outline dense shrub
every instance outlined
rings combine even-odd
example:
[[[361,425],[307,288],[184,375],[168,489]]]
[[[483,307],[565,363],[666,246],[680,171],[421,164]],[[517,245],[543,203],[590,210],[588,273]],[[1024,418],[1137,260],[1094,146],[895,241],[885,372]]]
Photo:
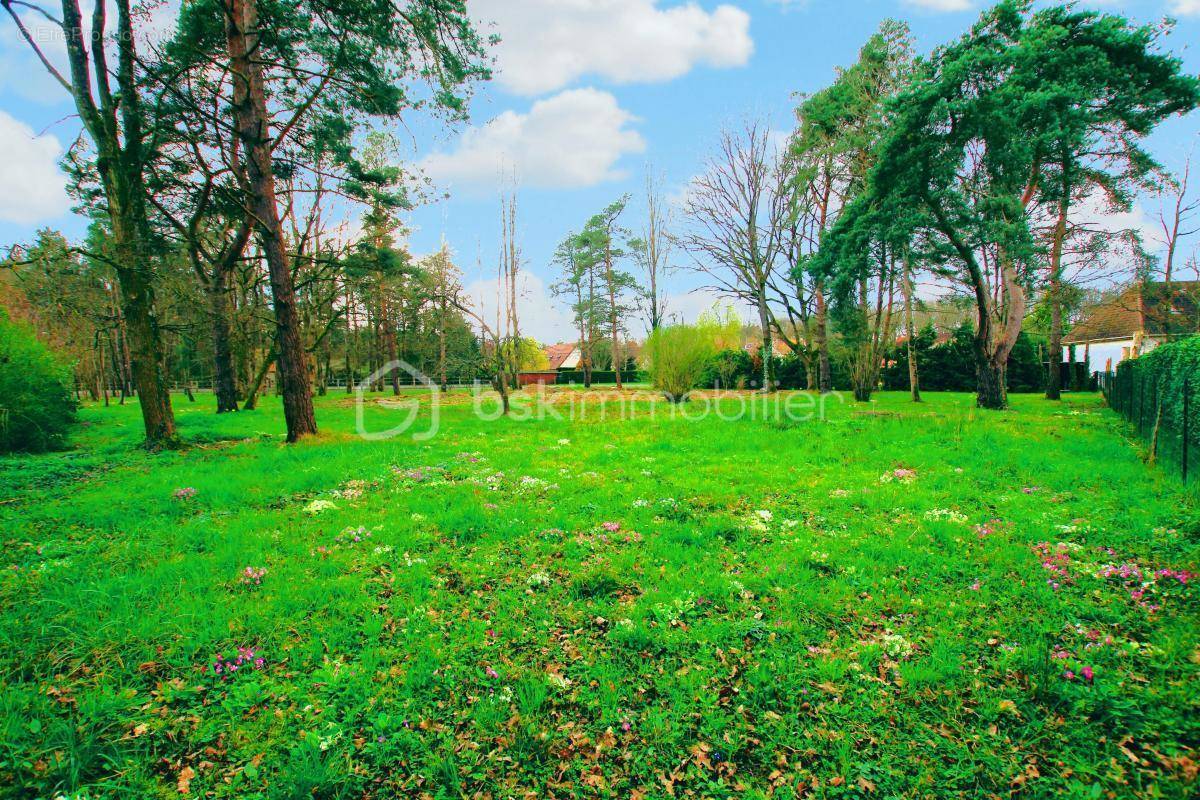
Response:
[[[30,329],[9,320],[0,311],[0,452],[24,451],[37,452],[61,446],[68,428],[75,418],[76,405],[71,390],[71,375],[69,367],[36,338]]]
[[[657,328],[648,338],[642,354],[653,385],[674,403],[683,402],[703,378],[715,351],[715,337],[711,326],[682,324]]]
[[[585,382],[585,373],[581,370],[559,370],[557,374],[556,383],[560,385],[581,384]],[[593,370],[591,377],[592,384],[597,385],[615,384],[617,374],[610,370]],[[634,368],[622,370],[622,381],[628,383],[643,383],[649,380],[647,374]]]
[[[1037,339],[1025,332],[1021,332],[1018,337],[1010,354],[1006,373],[1009,391],[1020,393],[1031,393],[1044,391],[1047,378],[1047,365],[1042,362]]]
[[[748,387],[757,375],[753,360],[748,352],[742,349],[730,348],[715,353],[708,361],[700,385],[709,388],[735,389]]]
[[[1191,432],[1200,432],[1200,336],[1193,336],[1186,339],[1162,345],[1139,357],[1121,362],[1117,367],[1118,391],[1123,396],[1109,397],[1110,404],[1128,417],[1152,421],[1159,413],[1158,408],[1161,404],[1161,425],[1172,430],[1182,430],[1184,385],[1186,380],[1191,394],[1189,411]]]
[[[969,323],[964,323],[954,330],[947,341],[938,344],[936,331],[931,324],[917,332],[914,340],[921,390],[971,392],[976,389],[976,366],[972,343],[975,328]],[[1036,340],[1023,331],[1015,344],[1009,359],[1007,374],[1009,390],[1015,392],[1035,392],[1043,389],[1045,382],[1045,367],[1041,361]],[[905,390],[909,389],[907,344],[899,344],[888,351],[882,377],[884,388],[891,390]]]
[[[810,388],[808,384],[808,374],[803,360],[795,354],[790,354],[777,360],[774,370],[777,383],[781,389],[794,390]]]

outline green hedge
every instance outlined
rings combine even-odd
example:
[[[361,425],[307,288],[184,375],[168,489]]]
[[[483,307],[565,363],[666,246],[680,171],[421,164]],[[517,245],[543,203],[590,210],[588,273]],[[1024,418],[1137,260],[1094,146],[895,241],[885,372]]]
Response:
[[[0,310],[0,452],[39,452],[62,446],[68,429],[75,418],[76,402],[71,390],[72,385],[71,370],[25,326],[12,322]]]
[[[926,391],[974,392],[976,388],[976,364],[973,350],[974,326],[968,322],[961,325],[953,331],[948,341],[938,344],[936,331],[931,324],[917,332],[914,342],[920,388]],[[1045,387],[1046,369],[1039,357],[1036,339],[1022,331],[1010,355],[1007,370],[1008,390],[1013,393],[1042,391]],[[888,390],[909,390],[907,343],[890,348],[886,358],[888,364],[881,375],[884,388]]]
[[[1115,373],[1103,377],[1104,393],[1110,407],[1127,419],[1147,442],[1156,460],[1173,471],[1177,469],[1186,477],[1194,477],[1200,464],[1197,441],[1200,433],[1200,335],[1160,346],[1146,354],[1120,363]],[[1187,416],[1185,420],[1185,387],[1188,395]]]
[[[575,384],[583,384],[585,376],[583,371],[571,371],[566,370],[558,372],[556,381],[558,385]],[[608,371],[592,370],[592,383],[600,385],[616,383],[616,375],[614,371]],[[621,372],[623,383],[644,383],[650,381],[645,371]]]

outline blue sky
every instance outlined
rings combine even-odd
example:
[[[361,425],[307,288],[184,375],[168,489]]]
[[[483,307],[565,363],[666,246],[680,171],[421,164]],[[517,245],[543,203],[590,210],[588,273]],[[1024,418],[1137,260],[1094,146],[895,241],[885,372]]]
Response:
[[[647,164],[663,176],[667,193],[678,193],[698,171],[720,128],[752,114],[782,131],[791,126],[796,93],[816,90],[830,82],[836,66],[852,63],[861,44],[887,16],[909,21],[920,53],[957,36],[973,22],[983,4],[974,0],[746,0],[683,2],[674,0],[474,0],[469,7],[502,36],[496,80],[476,93],[470,125],[448,132],[413,117],[400,129],[406,160],[420,165],[451,198],[413,212],[411,246],[416,254],[434,250],[445,234],[477,296],[491,296],[475,262],[481,252],[484,273],[493,274],[498,240],[498,177],[506,167],[517,173],[520,208],[519,232],[529,275],[523,328],[546,340],[569,336],[566,314],[546,294],[544,285],[554,279],[549,259],[558,240],[625,191],[634,195],[625,224],[636,228],[642,222],[641,189]],[[54,160],[79,131],[66,95],[43,75],[15,37],[11,20],[0,22],[0,245],[29,240],[38,227],[56,227],[74,236],[83,231],[62,194]],[[1171,13],[1180,22],[1166,42],[1192,73],[1200,73],[1200,0],[1111,0],[1086,4],[1152,23]],[[1200,133],[1200,114],[1166,124],[1153,138],[1152,148],[1167,165],[1179,165]],[[684,269],[671,280],[672,309],[686,318],[711,305],[713,297],[694,290],[702,281]],[[1147,199],[1130,224],[1146,225],[1157,201]],[[160,12],[159,25],[169,24],[168,11]]]

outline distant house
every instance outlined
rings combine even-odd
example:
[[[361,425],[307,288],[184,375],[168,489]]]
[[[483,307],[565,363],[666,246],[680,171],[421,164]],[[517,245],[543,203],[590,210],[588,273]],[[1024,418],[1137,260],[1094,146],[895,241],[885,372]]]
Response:
[[[772,337],[772,346],[773,354],[779,358],[784,358],[792,354],[792,350],[788,346],[783,340],[777,337]],[[763,343],[760,337],[746,342],[743,346],[744,351],[751,356],[757,356],[761,355]]]
[[[954,331],[939,328],[935,330],[935,337],[932,347],[938,347],[943,346],[954,339]],[[906,333],[899,333],[895,339],[895,345],[900,348],[908,343],[908,337]]]
[[[562,372],[582,370],[582,351],[578,344],[566,343],[560,343],[552,345],[544,346],[543,350],[549,363],[548,369]],[[641,351],[641,345],[632,341],[623,341],[620,346],[624,359],[622,369],[626,370],[632,368],[629,364],[636,363]]]
[[[556,371],[573,371],[580,368],[581,352],[577,344],[565,343],[559,343],[543,347],[549,363],[548,369]]]
[[[1105,372],[1113,369],[1122,361],[1148,352],[1166,341],[1194,334],[1200,329],[1200,281],[1179,281],[1169,283],[1139,283],[1090,309],[1063,339],[1064,351],[1063,360],[1068,361],[1069,346],[1074,346],[1077,362],[1087,362],[1089,372]]]

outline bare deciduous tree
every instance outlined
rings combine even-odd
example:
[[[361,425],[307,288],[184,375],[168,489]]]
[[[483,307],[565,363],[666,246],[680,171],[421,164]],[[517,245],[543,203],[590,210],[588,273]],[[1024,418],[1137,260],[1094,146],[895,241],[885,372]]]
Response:
[[[685,203],[685,212],[689,225],[676,239],[692,256],[695,268],[713,281],[710,287],[725,295],[750,304],[756,311],[762,335],[762,386],[765,391],[774,391],[772,367],[774,315],[769,302],[772,284],[781,254],[781,233],[788,223],[789,209],[786,192],[781,190],[777,160],[771,148],[768,125],[760,121],[750,119],[737,129],[725,129],[720,135],[716,154],[708,159],[704,172],[692,181]]]

